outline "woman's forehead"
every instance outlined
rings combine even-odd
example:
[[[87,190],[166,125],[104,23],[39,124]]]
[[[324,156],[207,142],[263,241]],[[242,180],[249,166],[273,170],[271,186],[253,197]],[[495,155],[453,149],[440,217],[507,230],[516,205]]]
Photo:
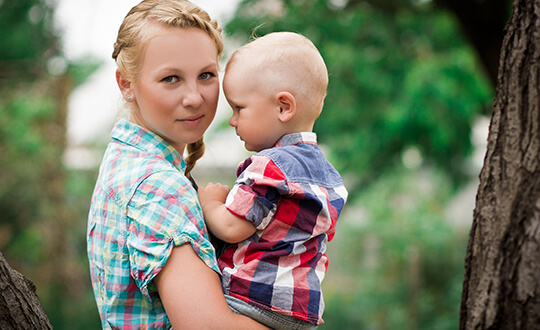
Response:
[[[202,30],[195,28],[164,28],[149,39],[145,48],[142,66],[159,66],[188,67],[209,66],[207,65],[217,64],[217,47],[210,37]]]

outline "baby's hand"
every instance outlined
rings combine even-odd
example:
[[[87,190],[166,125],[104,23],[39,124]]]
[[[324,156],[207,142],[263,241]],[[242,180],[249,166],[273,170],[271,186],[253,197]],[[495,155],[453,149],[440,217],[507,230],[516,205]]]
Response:
[[[229,194],[230,189],[229,187],[219,183],[208,183],[205,188],[199,187],[198,192],[200,204],[202,205],[211,201],[219,201],[223,203],[225,202],[228,192]]]

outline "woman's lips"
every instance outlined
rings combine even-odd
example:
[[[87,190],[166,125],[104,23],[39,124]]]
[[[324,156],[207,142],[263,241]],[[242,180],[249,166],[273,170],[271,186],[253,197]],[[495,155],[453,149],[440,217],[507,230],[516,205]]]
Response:
[[[194,127],[200,124],[204,116],[205,115],[200,115],[192,117],[188,118],[176,120],[189,127]]]

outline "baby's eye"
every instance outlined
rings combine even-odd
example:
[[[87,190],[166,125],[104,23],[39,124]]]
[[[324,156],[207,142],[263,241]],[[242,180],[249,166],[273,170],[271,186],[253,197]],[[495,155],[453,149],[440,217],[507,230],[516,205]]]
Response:
[[[199,77],[199,79],[203,80],[207,80],[212,78],[215,77],[215,74],[211,72],[204,72],[206,73],[202,73]]]
[[[170,84],[172,84],[178,81],[178,77],[173,75],[171,76],[169,76],[162,79],[163,82]]]

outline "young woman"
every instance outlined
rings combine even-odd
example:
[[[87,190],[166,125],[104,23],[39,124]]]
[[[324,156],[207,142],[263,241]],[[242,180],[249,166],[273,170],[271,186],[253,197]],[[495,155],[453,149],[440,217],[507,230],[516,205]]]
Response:
[[[219,91],[218,64],[223,48],[220,28],[203,10],[185,0],[145,0],[131,10],[120,27],[113,54],[118,66],[116,80],[129,109],[129,118],[116,123],[102,163],[92,199],[88,223],[88,250],[93,288],[103,327],[107,329],[161,329],[166,328],[191,329],[264,328],[253,320],[233,313],[229,308],[222,293],[214,249],[210,244],[190,172],[204,151],[202,137],[215,115]]]

